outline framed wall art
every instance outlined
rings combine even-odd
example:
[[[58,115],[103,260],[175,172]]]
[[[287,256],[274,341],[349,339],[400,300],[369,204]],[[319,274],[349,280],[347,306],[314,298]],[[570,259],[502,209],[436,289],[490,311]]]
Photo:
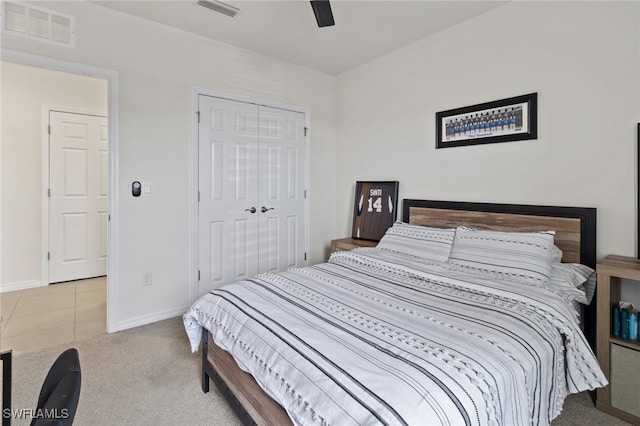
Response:
[[[524,140],[537,138],[537,93],[529,94],[440,112],[436,113],[436,148],[441,148],[490,143]]]
[[[395,181],[356,181],[354,209],[352,233],[352,238],[379,241],[387,230],[396,221],[399,182]]]

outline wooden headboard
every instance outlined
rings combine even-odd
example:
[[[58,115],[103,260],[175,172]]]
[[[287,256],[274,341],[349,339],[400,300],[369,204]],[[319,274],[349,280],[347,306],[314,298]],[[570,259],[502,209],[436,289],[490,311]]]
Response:
[[[527,232],[551,230],[556,231],[554,242],[563,252],[563,262],[582,263],[595,269],[596,261],[596,208],[591,208],[482,203],[403,199],[403,221],[426,226],[448,228],[462,225],[480,229]]]

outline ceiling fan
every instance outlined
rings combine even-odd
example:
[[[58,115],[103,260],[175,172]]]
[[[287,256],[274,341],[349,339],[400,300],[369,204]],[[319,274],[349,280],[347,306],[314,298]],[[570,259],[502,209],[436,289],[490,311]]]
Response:
[[[319,27],[334,26],[335,24],[334,18],[332,12],[330,1],[326,0],[327,1],[312,0],[310,2],[314,12],[317,23]]]
[[[328,0],[311,0],[310,2],[318,25],[319,27],[334,26],[335,23],[330,3]],[[241,10],[236,7],[229,5],[218,0],[198,0],[197,4],[231,17],[233,17]]]

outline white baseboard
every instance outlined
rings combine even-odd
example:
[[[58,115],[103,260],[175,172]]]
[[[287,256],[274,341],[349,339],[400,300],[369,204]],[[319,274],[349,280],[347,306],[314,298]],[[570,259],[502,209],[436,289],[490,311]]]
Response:
[[[145,315],[140,316],[118,322],[118,331],[120,331],[132,328],[141,326],[182,315],[188,311],[189,306],[182,307]]]
[[[29,280],[25,281],[10,283],[0,283],[0,293],[27,289],[39,287],[41,286],[41,280]]]

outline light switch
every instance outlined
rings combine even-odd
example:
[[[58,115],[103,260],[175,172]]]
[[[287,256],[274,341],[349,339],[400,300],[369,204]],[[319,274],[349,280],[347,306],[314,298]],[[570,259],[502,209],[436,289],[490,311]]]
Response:
[[[151,185],[152,184],[143,182],[142,185],[142,190],[143,196],[147,196],[151,195]]]

